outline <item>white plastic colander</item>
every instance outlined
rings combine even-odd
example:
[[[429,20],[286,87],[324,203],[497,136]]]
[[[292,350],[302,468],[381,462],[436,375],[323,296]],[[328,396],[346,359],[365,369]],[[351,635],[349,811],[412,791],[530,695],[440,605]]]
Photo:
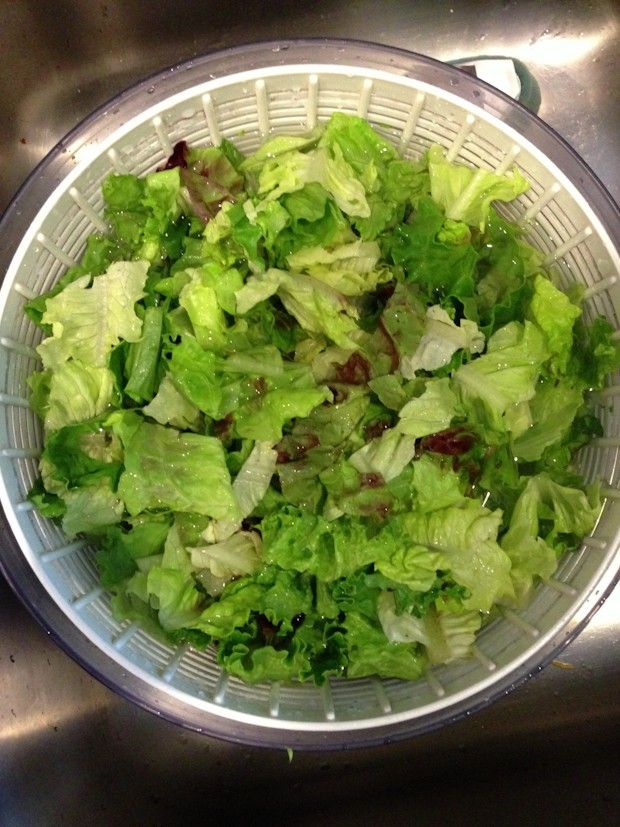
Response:
[[[528,240],[540,250],[560,282],[585,284],[585,318],[603,313],[617,329],[620,228],[617,208],[584,163],[541,121],[494,89],[448,66],[402,51],[346,41],[303,41],[233,49],[178,66],[136,86],[87,119],[52,152],[18,194],[0,225],[0,268],[6,273],[0,294],[0,496],[11,532],[0,553],[1,568],[22,599],[50,632],[85,667],[113,689],[174,722],[217,736],[255,744],[313,748],[378,743],[427,730],[474,710],[511,688],[545,663],[577,633],[616,581],[619,567],[618,416],[615,384],[599,395],[599,412],[606,434],[581,453],[580,464],[588,479],[601,479],[606,503],[595,531],[577,552],[565,555],[554,578],[538,587],[524,610],[506,612],[481,632],[473,659],[433,669],[417,682],[390,680],[333,680],[321,689],[310,685],[246,685],[221,673],[212,652],[166,646],[130,622],[119,624],[111,615],[108,596],[98,583],[92,549],[79,541],[68,542],[58,527],[37,515],[26,496],[35,479],[42,432],[27,403],[27,377],[36,366],[40,332],[23,316],[23,301],[46,290],[78,259],[89,233],[104,229],[100,183],[112,171],[143,174],[160,166],[178,140],[204,144],[230,137],[243,152],[252,152],[271,132],[302,133],[338,110],[364,116],[407,157],[420,155],[433,141],[446,147],[449,159],[500,172],[515,163],[531,183],[530,190],[501,212],[523,225]]]

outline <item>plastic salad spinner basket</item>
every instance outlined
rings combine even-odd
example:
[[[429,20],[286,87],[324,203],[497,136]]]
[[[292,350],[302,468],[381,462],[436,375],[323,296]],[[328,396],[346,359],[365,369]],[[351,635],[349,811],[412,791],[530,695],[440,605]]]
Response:
[[[501,212],[524,227],[526,238],[539,250],[561,284],[585,284],[584,318],[603,314],[618,328],[620,224],[617,207],[588,168],[552,130],[514,101],[466,74],[432,60],[395,49],[345,41],[301,41],[250,46],[218,53],[173,68],[128,90],[82,123],[51,152],[14,199],[1,224],[0,266],[5,275],[0,296],[0,493],[9,529],[1,554],[2,570],[25,603],[64,648],[102,682],[146,708],[193,729],[240,742],[301,748],[346,747],[398,739],[436,727],[489,703],[546,663],[580,630],[615,583],[619,569],[618,415],[615,384],[599,394],[598,412],[606,434],[580,453],[579,464],[588,480],[601,479],[605,504],[595,530],[578,551],[565,555],[553,579],[538,585],[524,609],[506,612],[480,632],[473,658],[433,669],[417,682],[373,679],[333,680],[321,688],[306,684],[247,685],[222,673],[212,652],[164,645],[130,622],[119,623],[111,614],[108,594],[99,585],[92,548],[67,538],[32,508],[26,496],[36,478],[42,431],[27,402],[27,377],[37,365],[35,349],[41,334],[22,312],[25,300],[48,289],[79,256],[89,234],[104,229],[100,185],[111,171],[144,174],[161,165],[179,139],[196,144],[232,139],[242,152],[252,152],[270,133],[303,133],[337,110],[364,116],[407,157],[416,157],[435,141],[445,147],[450,160],[501,172],[516,163],[532,186]]]

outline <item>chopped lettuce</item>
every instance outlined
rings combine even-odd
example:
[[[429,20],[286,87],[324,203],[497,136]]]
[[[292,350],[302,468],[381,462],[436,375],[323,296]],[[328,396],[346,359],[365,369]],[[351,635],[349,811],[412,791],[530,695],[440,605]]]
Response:
[[[93,543],[102,586],[111,590],[114,612],[174,644],[215,645],[220,666],[245,681],[325,681],[332,676],[416,679],[430,666],[469,656],[477,633],[500,605],[518,604],[593,527],[600,509],[596,487],[587,487],[573,464],[576,451],[602,432],[588,390],[600,390],[620,364],[620,345],[603,317],[588,323],[577,303],[547,278],[542,257],[492,205],[517,198],[528,186],[517,167],[501,175],[448,161],[442,147],[433,146],[417,160],[402,159],[388,138],[362,118],[338,112],[308,135],[273,135],[247,159],[226,139],[217,148],[177,144],[163,167],[142,177],[110,174],[103,183],[104,216],[110,232],[88,239],[81,259],[45,294],[28,301],[25,312],[46,334],[38,349],[43,365],[29,379],[31,406],[43,422],[44,444],[30,497],[42,516],[56,520],[68,536],[83,535]]]

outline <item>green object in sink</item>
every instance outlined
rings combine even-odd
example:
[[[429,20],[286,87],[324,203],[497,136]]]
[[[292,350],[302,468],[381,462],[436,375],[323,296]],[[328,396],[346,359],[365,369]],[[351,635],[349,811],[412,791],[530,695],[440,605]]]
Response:
[[[501,91],[509,95],[533,112],[537,113],[541,103],[541,94],[539,85],[524,63],[517,59],[504,56],[487,55],[455,59],[449,62],[453,65],[470,72],[480,79],[492,85]]]

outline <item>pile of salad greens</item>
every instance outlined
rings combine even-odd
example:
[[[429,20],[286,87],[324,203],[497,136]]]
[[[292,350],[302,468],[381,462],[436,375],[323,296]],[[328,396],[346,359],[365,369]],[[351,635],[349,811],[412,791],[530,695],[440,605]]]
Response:
[[[521,605],[537,580],[551,577],[561,556],[592,530],[600,509],[597,489],[586,485],[571,463],[577,450],[603,431],[587,400],[620,361],[605,318],[584,324],[577,285],[569,295],[558,288],[542,266],[541,256],[492,205],[517,198],[529,185],[516,168],[502,175],[448,162],[441,147],[432,145],[419,161],[406,160],[363,119],[338,113],[308,136],[275,136],[246,158],[226,139],[219,147],[189,147],[181,141],[163,168],[141,178],[113,173],[102,182],[108,233],[90,236],[81,260],[47,293],[28,302],[26,312],[46,333],[38,349],[43,368],[30,377],[31,403],[45,427],[39,479],[30,496],[42,514],[58,521],[66,533],[92,540],[102,584],[112,593],[113,612],[177,643],[215,647],[221,668],[247,681],[383,676],[416,679],[427,667],[471,654],[476,632],[503,606]]]

